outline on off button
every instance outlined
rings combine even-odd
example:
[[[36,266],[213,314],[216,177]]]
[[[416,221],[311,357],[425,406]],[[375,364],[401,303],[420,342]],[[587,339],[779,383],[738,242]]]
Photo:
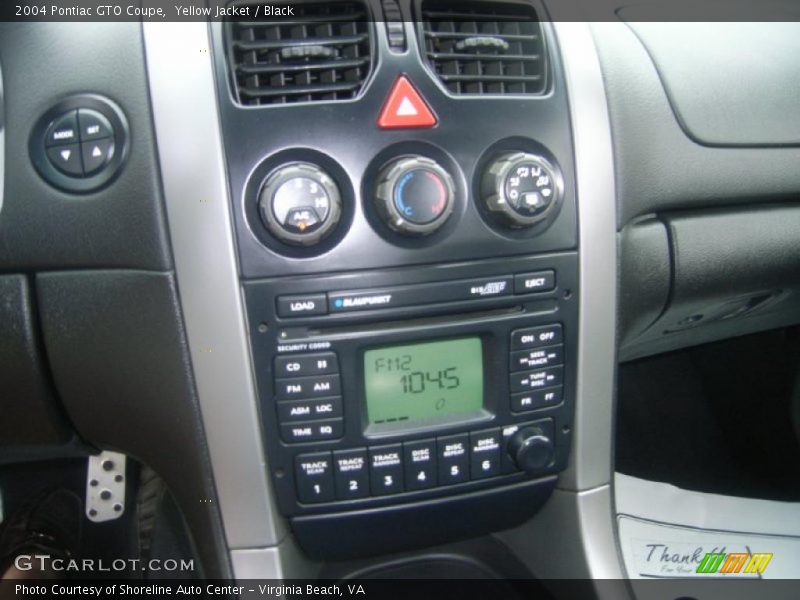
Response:
[[[511,342],[512,350],[517,350],[526,349],[562,343],[563,337],[562,328],[561,324],[554,324],[546,326],[522,329],[513,331],[511,337]]]

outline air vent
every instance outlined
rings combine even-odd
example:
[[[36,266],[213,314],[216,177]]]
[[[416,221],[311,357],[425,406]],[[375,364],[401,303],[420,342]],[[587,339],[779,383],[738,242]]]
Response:
[[[251,106],[304,102],[345,100],[355,98],[361,90],[370,72],[371,64],[370,40],[371,30],[366,7],[361,2],[345,1],[329,1],[313,3],[293,2],[290,6],[294,15],[271,20],[228,23],[228,48],[236,95],[241,104]]]
[[[523,3],[503,2],[446,2],[426,0],[421,4],[421,41],[427,61],[445,86],[454,94],[543,94],[547,87],[547,65],[541,27],[536,12],[532,6]]]

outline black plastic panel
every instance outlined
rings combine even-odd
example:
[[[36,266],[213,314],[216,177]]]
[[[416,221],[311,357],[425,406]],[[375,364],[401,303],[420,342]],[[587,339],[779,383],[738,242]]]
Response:
[[[674,274],[668,305],[658,320],[637,337],[630,335],[624,342],[620,354],[622,361],[724,338],[800,322],[800,206],[772,206],[759,209],[666,214],[662,218],[669,232]],[[651,291],[663,286],[662,275],[649,284]],[[636,242],[637,251],[643,246],[642,242]]]
[[[605,81],[614,142],[619,229],[636,217],[660,211],[729,205],[764,204],[781,200],[795,199],[800,193],[800,149],[791,147],[779,148],[717,148],[700,145],[687,136],[674,114],[657,70],[643,45],[627,25],[618,23],[592,23]],[[720,110],[714,98],[707,107],[711,113]],[[782,80],[774,85],[787,86]]]
[[[1,23],[0,28],[0,62],[3,66],[5,102],[6,152],[4,204],[0,221],[0,270],[113,267],[168,269],[171,265],[158,177],[157,155],[153,137],[140,23]],[[58,101],[77,93],[93,93],[108,97],[121,107],[130,124],[130,156],[114,183],[95,193],[77,195],[58,191],[43,180],[35,170],[28,152],[28,141],[36,122]]]
[[[221,27],[212,24],[222,122],[242,274],[245,279],[290,274],[334,272],[343,268],[363,269],[569,250],[577,247],[576,211],[571,139],[565,87],[552,30],[548,24],[543,25],[553,75],[550,93],[540,97],[524,96],[457,98],[448,95],[420,60],[416,43],[404,54],[388,52],[384,28],[375,27],[374,38],[381,55],[373,75],[361,97],[355,101],[321,102],[278,106],[241,108],[232,100]],[[275,165],[276,154],[281,161],[304,160],[313,153],[321,153],[340,166],[339,183],[345,204],[340,230],[318,248],[297,250],[272,243],[253,206],[267,167]],[[383,163],[396,156],[416,153],[434,158],[451,171],[457,190],[454,212],[443,228],[427,238],[404,238],[393,233],[377,218],[371,204],[375,175]],[[565,195],[558,214],[549,224],[516,231],[495,227],[478,206],[477,187],[488,160],[509,149],[535,152],[558,164],[565,180]],[[438,126],[428,129],[380,130],[375,123],[395,78],[405,73],[439,118]],[[409,3],[403,2],[405,13],[411,15]]]
[[[33,308],[33,301],[27,279],[21,275],[0,277],[0,362],[0,410],[3,416],[0,420],[0,445],[61,444],[71,439],[72,431],[55,397],[38,343],[38,335]]]
[[[400,551],[473,537],[519,525],[538,511],[555,488],[556,478],[552,477],[534,482],[525,482],[500,490],[487,490],[466,496],[413,503],[389,508],[319,516],[298,517],[292,520],[293,531],[299,544],[310,558],[340,560],[385,554],[387,550]]]
[[[76,271],[38,275],[36,280],[43,333],[56,387],[76,429],[84,439],[100,447],[118,450],[130,454],[151,467],[167,482],[186,518],[208,577],[224,577],[229,575],[222,527],[216,503],[201,500],[216,498],[197,401],[190,376],[191,370],[173,277],[169,274],[122,271]]]

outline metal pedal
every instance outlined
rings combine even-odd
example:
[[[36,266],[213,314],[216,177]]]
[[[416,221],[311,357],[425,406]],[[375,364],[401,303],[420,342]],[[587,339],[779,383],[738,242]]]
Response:
[[[89,457],[87,467],[85,507],[86,515],[92,522],[103,522],[113,520],[122,516],[125,511],[126,471],[126,456],[120,453],[105,451],[98,455]]]

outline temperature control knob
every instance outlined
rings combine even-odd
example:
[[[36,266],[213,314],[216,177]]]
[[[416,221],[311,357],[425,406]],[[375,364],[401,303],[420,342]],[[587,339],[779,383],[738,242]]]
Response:
[[[414,156],[396,159],[384,167],[379,174],[375,197],[375,202],[378,213],[390,228],[400,233],[408,235],[428,235],[440,228],[446,221],[453,210],[455,188],[452,177],[446,170],[433,160],[419,156]]]
[[[487,208],[508,226],[518,228],[531,226],[543,220],[557,204],[561,193],[561,185],[554,167],[543,157],[527,153],[518,152],[502,155],[492,163],[482,179],[481,194]]]
[[[279,168],[270,174],[263,186],[259,196],[259,209],[265,225],[274,236],[284,242],[295,245],[312,245],[317,243],[333,231],[341,216],[341,197],[337,186],[333,179],[319,167],[309,163],[293,163]]]
[[[541,428],[536,426],[524,426],[512,436],[507,445],[507,451],[515,465],[522,471],[530,475],[536,475],[544,472],[554,459],[554,443]]]

